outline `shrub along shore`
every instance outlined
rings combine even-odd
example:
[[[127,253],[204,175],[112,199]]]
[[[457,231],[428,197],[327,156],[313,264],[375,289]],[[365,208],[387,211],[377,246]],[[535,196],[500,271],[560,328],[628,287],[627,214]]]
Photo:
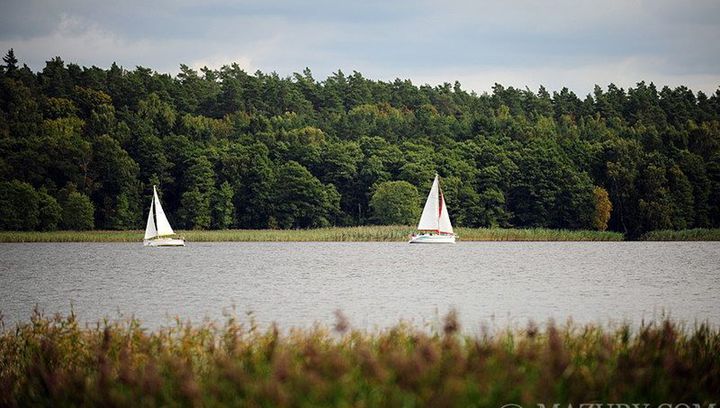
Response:
[[[196,230],[178,231],[178,235],[184,236],[188,242],[351,242],[374,242],[378,241],[393,242],[406,241],[415,230],[410,226],[362,226],[358,227],[337,227],[313,229],[281,230]],[[557,230],[549,229],[514,229],[458,228],[456,232],[462,241],[622,241],[624,235],[614,232]],[[0,242],[141,242],[143,237],[143,231],[138,230],[128,231],[52,231],[48,232],[16,231],[0,231]]]
[[[589,401],[636,402],[657,406],[661,403],[692,403],[704,408],[720,399],[720,331],[703,324],[690,329],[669,320],[644,324],[635,328],[625,325],[613,327],[546,324],[542,328],[530,323],[526,328],[471,335],[462,332],[456,314],[451,312],[437,329],[420,329],[402,324],[389,329],[367,332],[353,329],[339,311],[333,328],[318,326],[308,329],[280,330],[274,325],[266,329],[231,317],[223,324],[205,323],[198,326],[178,321],[178,325],[149,332],[136,320],[82,326],[73,315],[48,318],[36,313],[31,320],[0,332],[0,406],[409,406],[476,406],[499,407],[508,403],[532,406],[539,402],[578,406]]]
[[[708,229],[696,228],[698,229],[674,230],[670,230],[652,231],[645,234],[641,237],[642,240],[653,241],[720,241],[720,229]]]

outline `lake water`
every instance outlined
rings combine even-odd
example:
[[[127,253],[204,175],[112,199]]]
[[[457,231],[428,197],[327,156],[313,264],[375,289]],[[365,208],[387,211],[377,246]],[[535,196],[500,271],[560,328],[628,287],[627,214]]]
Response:
[[[315,322],[333,323],[335,309],[341,309],[356,328],[388,327],[403,318],[418,325],[431,324],[454,307],[466,328],[473,330],[483,326],[524,325],[530,319],[541,323],[551,318],[563,322],[571,316],[575,321],[602,323],[628,321],[635,324],[667,314],[689,323],[706,320],[716,325],[720,323],[720,242],[661,243],[657,242],[580,243],[462,242],[446,246],[415,246],[404,243],[190,243],[186,248],[145,248],[140,244],[94,243],[0,244],[0,308],[6,324],[28,319],[35,304],[47,314],[75,310],[81,320],[93,322],[105,317],[114,319],[135,315],[149,328],[173,324],[173,315],[196,322],[206,319],[222,320],[223,312],[234,309],[239,316],[251,311],[261,325],[275,321],[282,327],[309,327]]]

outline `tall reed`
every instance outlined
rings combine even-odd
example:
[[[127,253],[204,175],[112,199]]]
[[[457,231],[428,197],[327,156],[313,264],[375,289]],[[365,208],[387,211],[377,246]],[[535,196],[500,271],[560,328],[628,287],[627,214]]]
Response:
[[[384,330],[369,332],[354,330],[340,312],[334,329],[319,326],[283,331],[273,325],[265,330],[231,316],[223,325],[208,323],[196,326],[178,321],[175,326],[154,331],[145,330],[137,320],[82,326],[74,315],[45,317],[37,312],[28,322],[2,329],[0,344],[0,406],[287,406],[476,406],[499,407],[508,402],[530,407],[539,402],[567,405],[592,402],[663,403],[685,402],[706,405],[720,399],[720,332],[704,324],[687,329],[668,319],[634,328],[626,325],[613,328],[548,324],[541,328],[531,323],[527,328],[473,335],[462,332],[457,315],[451,312],[437,331],[422,330],[403,324]]]
[[[183,236],[190,242],[259,242],[360,241],[376,241],[399,242],[406,241],[415,230],[413,226],[360,226],[356,227],[336,227],[312,229],[284,230],[200,230],[178,231],[179,235]],[[618,241],[623,239],[622,234],[613,232],[583,231],[540,229],[458,228],[457,232],[461,241]],[[10,231],[0,232],[0,242],[142,242],[143,231],[64,231],[42,232],[18,232]]]
[[[523,229],[515,228],[458,228],[456,232],[462,240],[467,241],[623,241],[623,234],[615,232],[607,231],[573,230],[534,228]]]
[[[641,237],[641,240],[652,241],[720,241],[720,229],[709,229],[695,228],[697,229],[675,230],[670,230],[652,231],[645,234]]]

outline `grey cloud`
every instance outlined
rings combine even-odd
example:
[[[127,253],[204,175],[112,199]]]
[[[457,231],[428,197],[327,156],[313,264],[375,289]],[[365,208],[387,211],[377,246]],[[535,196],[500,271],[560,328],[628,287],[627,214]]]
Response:
[[[356,69],[371,78],[391,79],[395,76],[434,80],[445,74],[448,82],[461,78],[483,87],[489,74],[517,82],[555,84],[571,81],[581,95],[596,83],[648,80],[654,78],[671,83],[684,83],[695,89],[713,92],[720,83],[720,2],[700,0],[689,3],[676,0],[608,0],[604,1],[562,0],[542,2],[527,0],[485,1],[449,0],[444,1],[342,2],[327,0],[306,2],[292,1],[176,1],[164,0],[151,3],[137,0],[118,2],[12,0],[0,6],[0,46],[16,48],[17,55],[35,69],[41,69],[45,61],[55,55],[86,65],[108,66],[113,60],[129,67],[141,65],[167,72],[176,72],[180,63],[221,64],[236,59],[251,67],[286,75],[309,66],[319,78],[340,68],[346,71]]]

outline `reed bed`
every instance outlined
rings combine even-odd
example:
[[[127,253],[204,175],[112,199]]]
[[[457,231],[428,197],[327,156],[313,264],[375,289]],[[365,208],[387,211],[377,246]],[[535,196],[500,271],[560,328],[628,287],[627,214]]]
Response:
[[[406,241],[413,230],[411,226],[359,226],[357,227],[337,227],[310,229],[284,230],[227,230],[187,231],[183,233],[189,241],[200,241],[209,242],[213,241],[246,242],[256,241],[263,242],[357,242],[371,241],[388,242]]]
[[[92,231],[46,231],[42,232],[36,231],[0,231],[0,242],[10,243],[55,242],[142,242],[144,232],[135,230],[123,231],[116,231],[94,230]]]
[[[414,232],[414,226],[360,226],[358,227],[337,227],[296,230],[198,230],[178,231],[179,235],[183,236],[190,242],[309,242],[313,241],[358,242],[370,241],[399,242],[408,240],[409,235]],[[612,232],[559,230],[544,229],[457,228],[460,241],[618,241],[623,239],[623,234]],[[63,231],[41,232],[22,232],[8,231],[0,232],[0,242],[142,242],[143,231],[135,230],[133,231]]]
[[[554,229],[534,228],[526,229],[504,228],[459,228],[455,231],[463,241],[622,241],[624,237],[622,233],[606,231],[572,230]]]
[[[145,330],[136,319],[120,323],[105,322],[82,327],[74,315],[45,317],[37,313],[27,322],[1,330],[0,341],[0,406],[275,406],[379,406],[430,407],[461,406],[499,407],[508,402],[533,407],[538,403],[569,405],[592,402],[620,402],[648,404],[683,402],[705,407],[720,399],[720,332],[702,324],[689,330],[669,320],[646,324],[639,327],[557,326],[550,322],[542,328],[530,323],[526,329],[512,329],[493,334],[466,335],[461,331],[456,313],[450,312],[438,330],[428,331],[401,324],[393,328],[371,332],[353,330],[339,311],[336,326],[282,331],[274,326],[264,329],[232,317],[223,324],[206,323],[196,326],[178,321],[175,326],[154,331]]]
[[[720,241],[720,229],[708,229],[696,228],[698,229],[674,230],[665,230],[648,232],[641,237],[641,240],[652,241]]]

